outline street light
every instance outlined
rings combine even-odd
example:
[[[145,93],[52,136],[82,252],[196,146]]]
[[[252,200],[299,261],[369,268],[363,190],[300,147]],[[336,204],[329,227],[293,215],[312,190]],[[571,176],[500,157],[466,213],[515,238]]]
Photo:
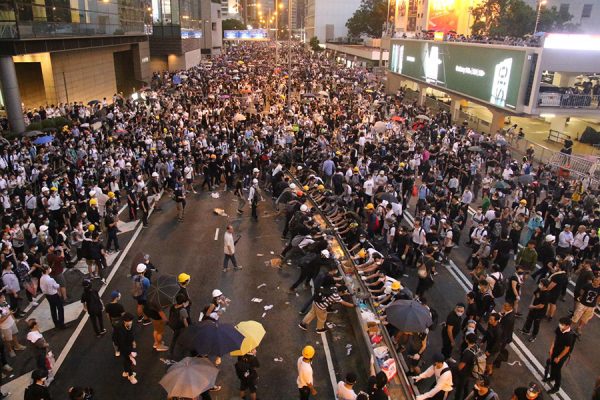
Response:
[[[542,6],[546,4],[546,0],[538,0],[538,4],[537,11],[536,20],[534,30],[534,36],[537,32],[537,31],[540,19],[541,11]]]

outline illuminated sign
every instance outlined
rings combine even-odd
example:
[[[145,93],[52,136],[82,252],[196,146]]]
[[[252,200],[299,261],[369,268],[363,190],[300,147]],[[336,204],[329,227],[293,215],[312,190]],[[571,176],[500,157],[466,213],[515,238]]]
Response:
[[[592,51],[600,51],[600,35],[572,34],[565,34],[551,33],[546,35],[543,46],[545,48],[552,49],[569,50]]]
[[[448,42],[438,42],[404,39],[391,39],[390,71],[435,86],[442,91],[449,91],[479,100],[496,106],[514,110],[517,106],[526,54],[526,50],[473,46]]]
[[[440,31],[438,31],[434,33],[434,41],[443,41],[444,39],[444,32]]]
[[[266,29],[253,29],[251,30],[224,30],[224,38],[227,40],[268,40],[268,33]]]

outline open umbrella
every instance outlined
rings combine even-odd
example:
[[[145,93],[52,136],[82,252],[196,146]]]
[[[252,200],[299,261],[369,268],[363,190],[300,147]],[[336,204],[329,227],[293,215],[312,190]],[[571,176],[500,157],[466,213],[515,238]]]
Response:
[[[374,128],[376,132],[382,132],[386,130],[387,128],[387,123],[383,121],[379,121],[374,124]]]
[[[160,310],[173,304],[180,289],[176,276],[166,275],[159,275],[154,283],[152,283],[148,290],[147,301],[149,306],[156,310]]]
[[[496,189],[500,189],[503,190],[511,187],[510,184],[502,180],[500,180],[496,182],[495,187]]]
[[[79,126],[83,128],[87,128],[91,125],[88,123],[84,123]]]
[[[417,114],[416,119],[420,119],[428,121],[431,121],[431,118],[425,115],[421,114],[422,115],[418,115]]]
[[[43,132],[38,130],[34,130],[32,131],[28,131],[24,133],[24,136],[27,137],[33,137],[37,136],[42,135],[45,133]]]
[[[399,116],[394,116],[390,119],[392,119],[392,121],[399,122],[404,122],[405,119]]]
[[[103,124],[99,121],[92,123],[91,128],[94,130],[98,130],[102,125]]]
[[[253,321],[243,321],[234,327],[244,336],[244,339],[239,350],[234,351],[229,354],[232,356],[239,356],[244,355],[258,347],[264,336],[266,332],[263,326],[259,322]]]
[[[386,309],[386,314],[388,322],[403,332],[422,332],[431,326],[432,320],[430,310],[416,300],[397,300],[389,305]]]
[[[467,148],[469,149],[468,150],[472,152],[480,152],[484,151],[482,147],[478,146],[471,146]]]
[[[33,144],[37,145],[41,145],[46,144],[53,141],[54,139],[54,137],[50,135],[46,135],[48,136],[43,136],[39,137],[33,141]]]
[[[319,91],[318,94],[319,96],[324,97],[329,97],[329,93],[326,91]]]
[[[305,93],[301,95],[303,96],[302,97],[310,98],[314,98],[316,96],[312,93]]]
[[[240,349],[243,341],[244,337],[232,324],[220,323],[208,320],[197,323],[192,323],[181,335],[179,339],[179,345],[186,349],[194,350],[198,355],[221,356],[230,352]]]
[[[246,116],[240,113],[236,113],[233,118],[235,122],[244,121],[246,120]]]
[[[167,392],[169,398],[177,397],[186,398],[195,398],[204,392],[215,386],[216,379],[219,371],[208,359],[195,357],[186,357],[170,367],[165,375],[159,382]]]
[[[87,103],[89,105],[95,105],[99,103],[99,100],[92,100]]]

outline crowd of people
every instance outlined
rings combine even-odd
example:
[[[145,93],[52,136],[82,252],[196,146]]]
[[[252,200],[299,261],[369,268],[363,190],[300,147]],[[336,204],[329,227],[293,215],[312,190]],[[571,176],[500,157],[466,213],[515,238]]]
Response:
[[[131,282],[138,309],[129,313],[119,305],[120,293],[112,290],[110,303],[103,305],[95,288],[103,284],[108,271],[107,254],[120,251],[118,220],[139,220],[147,227],[151,209],[159,206],[164,192],[176,203],[176,219],[183,224],[187,198],[197,191],[223,186],[237,195],[239,214],[250,208],[253,219],[259,222],[258,205],[270,195],[285,218],[284,238],[289,240],[281,255],[300,269],[300,277],[289,289],[291,293],[301,284],[314,287],[314,296],[303,309],[299,329],[307,330],[315,317],[317,333],[327,332],[327,310],[336,303],[354,308],[350,289],[341,276],[326,231],[320,228],[305,200],[309,195],[333,221],[352,258],[352,272],[361,276],[384,317],[386,307],[398,299],[415,300],[427,306],[427,291],[436,283],[441,263],[450,262],[457,248],[471,248],[467,263],[473,290],[457,302],[442,328],[443,347],[432,352],[427,345],[429,331],[409,332],[386,324],[416,381],[436,376],[436,385],[417,396],[417,400],[454,398],[493,399],[492,374],[505,357],[517,324],[532,343],[542,328],[542,321],[555,319],[556,303],[564,298],[570,278],[575,279],[572,315],[559,317],[545,379],[553,383],[550,394],[561,389],[561,369],[569,358],[578,337],[587,336],[585,326],[594,315],[600,292],[598,269],[600,214],[596,189],[558,175],[551,167],[533,162],[533,153],[515,155],[501,131],[489,136],[452,120],[449,114],[404,101],[404,93],[385,94],[383,82],[364,69],[342,67],[324,56],[294,45],[291,57],[304,60],[290,71],[276,64],[269,44],[230,47],[225,54],[187,71],[155,73],[150,87],[137,100],[116,96],[109,102],[63,104],[36,110],[27,117],[33,120],[62,116],[71,120],[48,144],[38,145],[25,136],[4,145],[0,157],[0,200],[3,231],[1,256],[4,292],[0,300],[4,371],[11,371],[7,358],[26,348],[19,342],[15,319],[26,317],[25,308],[35,307],[43,294],[48,301],[56,328],[65,329],[63,303],[76,301],[67,290],[65,274],[82,259],[88,266],[82,301],[98,336],[104,336],[103,311],[109,315],[116,356],[123,360],[123,377],[136,384],[135,366],[136,346],[133,324],[153,324],[154,350],[175,351],[178,335],[188,327],[191,299],[185,288],[191,277],[183,273],[177,278],[182,290],[168,311],[151,309],[145,299],[153,271],[149,258],[137,266]],[[27,343],[37,355],[30,400],[44,398],[51,373],[48,363],[48,345],[33,319],[28,319]],[[372,377],[363,393],[355,393],[356,374],[350,373],[337,389],[339,399],[384,399],[387,381],[381,374]],[[304,348],[298,362],[299,398],[307,399],[316,394],[310,364],[315,349]],[[218,319],[224,296],[218,289],[202,314],[208,319]],[[514,399],[541,399],[541,383],[516,388]],[[223,270],[236,263],[232,228],[228,226]],[[519,303],[529,278],[537,281],[531,305]],[[164,325],[174,314],[176,322],[171,346],[164,345]],[[403,272],[418,277],[418,285],[411,291],[402,280]],[[256,380],[242,378],[243,388],[256,396]],[[251,356],[239,370],[258,367]],[[432,366],[422,371],[423,359],[433,359]],[[72,390],[82,399],[84,389]],[[123,205],[127,218],[119,216]]]

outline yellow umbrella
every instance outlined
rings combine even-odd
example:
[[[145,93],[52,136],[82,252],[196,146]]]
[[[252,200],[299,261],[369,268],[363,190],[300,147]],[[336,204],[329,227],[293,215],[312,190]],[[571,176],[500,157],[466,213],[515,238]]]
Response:
[[[259,322],[253,321],[243,321],[234,327],[245,337],[243,341],[239,350],[234,351],[229,354],[232,356],[241,356],[246,354],[258,347],[264,336],[266,332],[263,326]]]

